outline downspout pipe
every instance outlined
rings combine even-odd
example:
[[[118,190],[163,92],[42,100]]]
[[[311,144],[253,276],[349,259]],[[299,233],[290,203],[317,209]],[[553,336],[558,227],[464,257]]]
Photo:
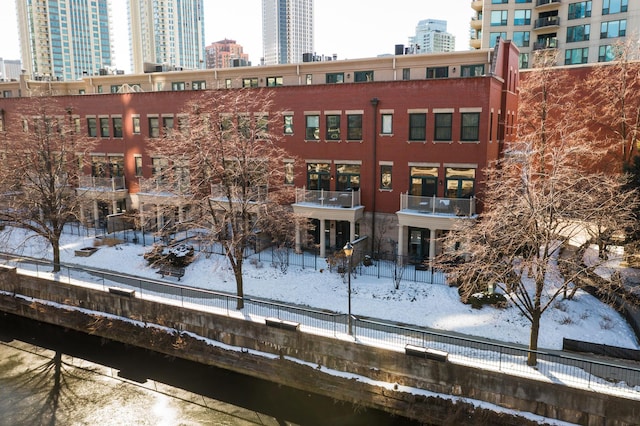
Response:
[[[374,255],[376,236],[376,207],[377,185],[378,180],[377,177],[377,169],[378,171],[377,162],[377,113],[379,100],[376,96],[370,100],[371,105],[373,108],[373,127],[372,150],[372,168],[373,166],[371,192],[372,196],[371,201],[372,214],[371,227],[371,254]]]

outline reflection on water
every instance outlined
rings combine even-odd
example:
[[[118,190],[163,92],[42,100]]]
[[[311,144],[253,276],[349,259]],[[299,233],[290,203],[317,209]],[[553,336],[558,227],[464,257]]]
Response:
[[[366,410],[316,395],[295,390],[227,371],[157,354],[125,345],[0,313],[0,425],[281,425],[417,425],[410,421],[372,410]]]

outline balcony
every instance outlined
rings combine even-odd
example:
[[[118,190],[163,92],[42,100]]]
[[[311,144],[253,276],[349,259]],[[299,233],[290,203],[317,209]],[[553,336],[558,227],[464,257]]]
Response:
[[[469,42],[470,47],[474,49],[480,49],[481,47],[481,40],[478,38],[471,38]]]
[[[475,215],[475,198],[449,198],[414,196],[406,194],[401,194],[400,206],[400,210],[405,211],[411,211],[423,214],[435,214],[455,216],[471,216]]]
[[[297,199],[293,205],[294,212],[308,218],[331,220],[336,220],[355,221],[362,217],[364,209],[360,202],[360,191],[340,191],[308,190],[305,188],[296,188],[295,194]]]
[[[545,9],[552,9],[555,7],[559,7],[561,3],[561,0],[536,0],[536,9],[540,8]]]
[[[479,30],[482,29],[483,24],[482,19],[474,18],[473,17],[470,23],[471,28],[475,30]]]
[[[550,17],[545,17],[537,19],[535,22],[534,29],[539,30],[541,29],[552,28],[558,27],[560,24],[560,20],[558,16],[548,16]]]
[[[481,12],[483,8],[484,1],[482,0],[472,0],[471,3],[471,8],[476,11]]]
[[[551,38],[536,42],[533,45],[533,50],[556,49],[558,46],[558,42],[557,38]]]
[[[83,188],[95,190],[110,191],[116,191],[120,190],[125,189],[125,181],[124,177],[114,177],[110,178],[106,177],[100,177],[88,176],[80,176],[78,186],[79,188]]]

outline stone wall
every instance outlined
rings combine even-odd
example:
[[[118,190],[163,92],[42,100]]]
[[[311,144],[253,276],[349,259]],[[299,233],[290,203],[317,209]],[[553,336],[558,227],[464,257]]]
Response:
[[[0,295],[0,310],[161,352],[335,398],[359,405],[379,409],[432,424],[440,424],[453,421],[457,424],[477,424],[478,419],[494,424],[535,424],[525,419],[473,407],[469,404],[433,396],[415,395],[402,391],[402,385],[432,392],[489,402],[499,406],[584,425],[633,425],[640,417],[640,402],[507,375],[430,359],[408,356],[404,353],[361,345],[355,342],[323,337],[239,319],[144,300],[123,293],[94,290],[17,274],[14,268],[0,268],[0,290],[10,293]],[[386,387],[328,373],[328,369],[348,372],[377,381],[393,384]],[[84,308],[88,311],[37,303],[12,294],[52,301],[72,307]],[[226,345],[210,345],[190,333],[220,342]],[[137,320],[139,324],[120,320],[117,316]],[[100,315],[95,312],[111,314],[117,317]]]

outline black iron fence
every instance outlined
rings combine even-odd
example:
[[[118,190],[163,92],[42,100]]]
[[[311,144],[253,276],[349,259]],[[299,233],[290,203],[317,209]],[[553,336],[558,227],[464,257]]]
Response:
[[[640,400],[640,368],[607,362],[556,352],[530,351],[521,346],[503,344],[483,339],[432,330],[426,328],[361,317],[352,315],[352,339],[366,345],[404,348],[408,352],[409,347],[423,348],[444,353],[448,361],[559,384],[613,394],[632,399]],[[253,321],[264,321],[271,318],[293,323],[304,332],[324,335],[343,336],[349,333],[347,314],[249,297],[243,298],[244,309],[237,310],[238,297],[230,294],[185,286],[93,269],[63,265],[60,273],[52,274],[50,261],[19,257],[4,252],[0,257],[6,265],[15,266],[42,278],[53,279],[75,285],[91,286],[104,291],[133,290],[132,296],[243,319],[249,318]],[[538,361],[535,367],[527,366],[527,357],[534,352]]]

